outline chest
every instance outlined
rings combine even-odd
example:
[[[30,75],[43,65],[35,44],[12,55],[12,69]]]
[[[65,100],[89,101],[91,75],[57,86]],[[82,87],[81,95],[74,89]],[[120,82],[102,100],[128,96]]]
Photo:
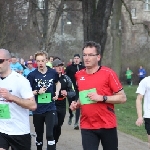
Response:
[[[60,78],[59,80],[61,84],[61,88],[62,90],[66,90],[68,86],[68,83],[66,78]]]

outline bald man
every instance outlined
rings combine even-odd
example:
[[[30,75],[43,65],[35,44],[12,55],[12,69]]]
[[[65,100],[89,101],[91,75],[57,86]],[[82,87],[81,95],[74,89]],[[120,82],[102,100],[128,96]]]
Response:
[[[29,109],[31,110],[35,110],[37,106],[34,98],[33,93],[28,80],[18,73],[10,69],[11,57],[9,51],[4,49],[0,49],[0,150],[8,150],[10,146],[13,150],[31,150],[31,138],[30,134],[29,115]]]

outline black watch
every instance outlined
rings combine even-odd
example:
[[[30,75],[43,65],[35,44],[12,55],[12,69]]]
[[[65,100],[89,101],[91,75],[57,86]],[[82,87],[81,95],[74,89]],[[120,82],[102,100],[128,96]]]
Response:
[[[107,100],[107,96],[103,96],[103,102],[106,102]]]

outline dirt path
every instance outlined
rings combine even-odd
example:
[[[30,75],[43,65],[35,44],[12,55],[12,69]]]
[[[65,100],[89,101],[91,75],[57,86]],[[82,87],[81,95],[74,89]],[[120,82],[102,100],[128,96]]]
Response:
[[[57,150],[83,150],[82,147],[81,141],[81,137],[80,130],[74,130],[73,128],[73,124],[69,126],[67,123],[69,114],[67,113],[64,124],[63,125],[62,129],[62,133],[60,137],[59,141],[57,145]],[[148,149],[147,143],[143,142],[142,141],[135,138],[131,136],[125,134],[118,131],[119,141],[119,150],[150,150],[150,149]],[[35,141],[34,143],[35,139],[33,137],[32,140],[32,150],[36,150]],[[32,122],[32,117],[31,119],[31,132],[34,133],[34,130]],[[46,139],[44,142],[43,150],[46,150]],[[101,145],[99,149],[100,150],[102,150]],[[45,136],[44,134],[44,139],[45,139]]]

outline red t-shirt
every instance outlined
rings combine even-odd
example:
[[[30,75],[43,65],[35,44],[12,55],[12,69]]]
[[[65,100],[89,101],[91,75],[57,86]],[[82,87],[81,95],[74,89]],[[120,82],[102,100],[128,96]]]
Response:
[[[115,72],[109,68],[107,67],[102,66],[96,73],[92,74],[87,74],[85,69],[83,69],[77,72],[75,75],[79,91],[88,90],[94,88],[96,88],[97,94],[105,96],[103,95],[109,96],[113,95],[121,90],[122,90],[122,86]],[[80,123],[81,129],[92,129],[109,128],[113,128],[117,126],[117,122],[115,113],[114,112],[114,104],[112,104],[101,102],[96,102],[98,103],[87,104],[81,105],[81,114]]]

